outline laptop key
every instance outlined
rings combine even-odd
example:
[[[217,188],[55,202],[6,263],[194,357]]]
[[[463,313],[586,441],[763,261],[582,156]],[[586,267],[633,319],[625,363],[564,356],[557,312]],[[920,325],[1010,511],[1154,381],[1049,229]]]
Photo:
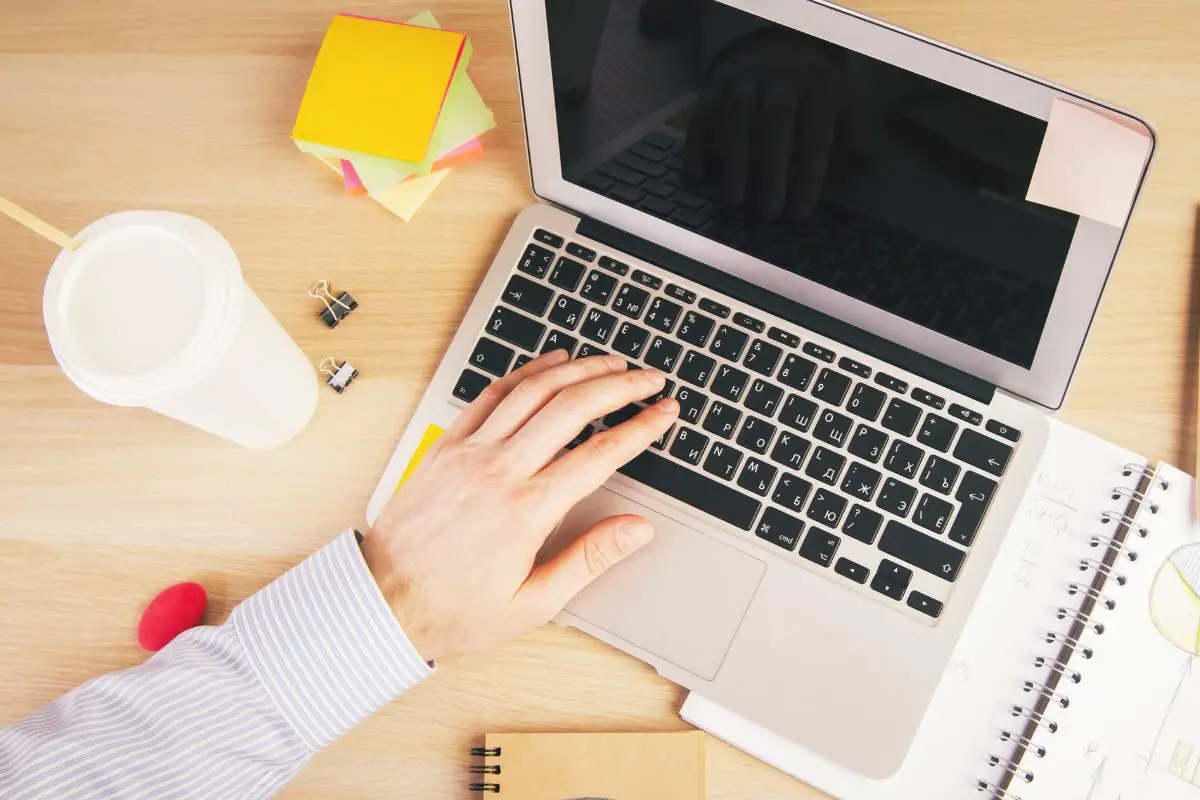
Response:
[[[778,441],[772,450],[771,455],[772,460],[798,470],[802,465],[805,457],[811,445],[807,440],[788,432],[784,431],[780,436]]]
[[[622,474],[676,499],[683,503],[745,531],[750,531],[762,506],[759,501],[740,491],[672,461],[650,451],[645,451],[617,470]]]
[[[803,345],[803,352],[820,360],[829,363],[834,361],[835,355],[832,351],[813,342],[808,342]]]
[[[603,419],[604,425],[610,428],[615,427],[635,417],[641,411],[641,407],[635,404],[631,403],[607,415]]]
[[[703,466],[704,470],[725,480],[731,480],[742,457],[741,452],[728,445],[716,441],[711,448]]]
[[[696,298],[695,293],[678,285],[669,283],[666,287],[665,292],[671,297],[684,303],[691,304],[695,302]]]
[[[635,269],[632,274],[632,280],[640,284],[655,290],[661,289],[662,284],[662,279],[645,272],[639,269]]]
[[[814,526],[812,526],[798,551],[800,556],[823,567],[828,567],[832,564],[841,540],[835,535]]]
[[[720,325],[710,347],[710,351],[722,357],[734,362],[738,361],[749,339],[747,334],[726,325]]]
[[[522,354],[517,356],[510,371],[516,371],[534,359],[530,355]]]
[[[952,402],[949,408],[949,414],[972,425],[978,426],[982,424],[983,418],[981,413]]]
[[[896,521],[889,521],[886,525],[877,547],[886,554],[915,566],[948,582],[952,582],[957,578],[965,556],[964,551],[942,541]]]
[[[683,349],[681,345],[658,335],[647,351],[644,359],[648,365],[667,373],[672,372]]]
[[[816,369],[816,363],[794,354],[789,354],[786,359],[777,377],[784,384],[798,391],[805,391]]]
[[[593,262],[596,258],[596,252],[586,246],[573,242],[567,244],[566,251],[567,253],[586,262]]]
[[[573,337],[567,335],[561,331],[555,329],[551,329],[542,347],[541,352],[545,353],[560,349],[566,350],[569,356],[572,355],[577,344],[577,340]]]
[[[507,373],[514,356],[514,351],[507,347],[486,337],[481,337],[477,343],[468,360],[469,364],[476,368],[490,373],[498,377],[503,377]]]
[[[489,378],[479,373],[469,369],[464,369],[452,391],[454,397],[468,403],[474,401],[491,382]]]
[[[748,393],[745,398],[744,403],[749,409],[767,417],[773,416],[783,395],[783,390],[761,379],[755,379]]]
[[[774,371],[782,355],[782,350],[777,346],[759,339],[755,339],[746,354],[743,363],[747,368],[764,376],[770,376]]]
[[[665,333],[670,333],[678,320],[682,309],[678,304],[657,296],[651,303],[644,321],[648,326]]]
[[[595,346],[590,343],[585,342],[580,347],[575,357],[579,359],[596,356],[600,356],[609,355],[608,351]]]
[[[800,346],[800,338],[796,335],[775,327],[771,327],[768,331],[768,337],[773,340],[794,348]]]
[[[782,423],[805,433],[810,427],[817,412],[817,405],[810,400],[795,394],[791,394],[787,398],[779,418]]]
[[[906,382],[885,373],[879,371],[874,378],[874,382],[879,385],[891,390],[902,394],[907,393],[909,386]]]
[[[924,456],[924,451],[917,447],[901,440],[895,440],[886,457],[884,465],[887,469],[910,479],[914,479]]]
[[[692,465],[698,465],[710,439],[706,436],[689,428],[681,427],[679,433],[670,449],[671,455]]]
[[[911,396],[918,402],[936,409],[940,410],[945,407],[945,399],[926,390],[919,387],[912,388]]]
[[[762,333],[765,329],[765,323],[758,319],[737,311],[733,316],[733,323],[757,333]]]
[[[747,373],[725,364],[721,364],[717,369],[717,373],[711,387],[713,393],[733,402],[739,402],[746,387],[749,377]]]
[[[649,396],[642,401],[646,405],[652,405],[671,395],[675,387],[674,380],[666,379],[663,388],[657,392]]]
[[[885,481],[876,500],[877,506],[902,518],[907,515],[913,503],[917,490],[912,486],[889,477]]]
[[[781,476],[771,497],[773,502],[798,514],[801,512],[812,488],[812,484],[800,477],[785,471]]]
[[[879,472],[858,462],[853,462],[847,471],[846,476],[841,485],[841,490],[858,500],[866,502],[871,499],[882,477]]]
[[[741,429],[736,440],[739,445],[760,454],[765,454],[776,432],[776,427],[753,415],[748,415],[746,420]]]
[[[970,465],[996,476],[1002,476],[1013,453],[1012,447],[997,440],[979,433],[971,429],[965,429],[954,450],[954,457]]]
[[[865,379],[870,377],[872,373],[872,369],[868,366],[862,363],[848,357],[842,357],[838,362],[839,368],[856,376]]]
[[[622,262],[617,261],[609,256],[601,256],[597,262],[600,267],[623,276],[629,273],[629,266]]]
[[[575,292],[587,270],[585,266],[577,261],[564,257],[560,257],[549,277],[549,283],[570,292]]]
[[[554,248],[561,248],[564,241],[563,237],[540,228],[534,230],[533,238]]]
[[[661,451],[666,449],[667,444],[675,430],[676,425],[672,425],[669,429],[658,437],[651,445],[653,448]]]
[[[760,496],[767,495],[777,473],[776,467],[758,459],[752,457],[747,459],[737,480],[739,486]]]
[[[825,367],[819,375],[812,391],[813,396],[833,406],[840,406],[846,395],[851,384],[851,380],[848,376]]]
[[[959,510],[953,521],[948,534],[949,539],[967,548],[972,545],[995,490],[997,486],[997,482],[971,471],[967,471],[963,477],[955,494],[955,498],[960,504]]]
[[[991,433],[1013,442],[1018,442],[1021,437],[1021,432],[1007,425],[996,420],[988,420],[985,427],[987,431]]]
[[[488,333],[531,352],[535,351],[546,329],[545,325],[508,308],[503,306],[497,306],[485,328]]]
[[[503,301],[513,306],[536,316],[544,316],[553,296],[553,291],[544,285],[532,281],[520,275],[512,275],[502,295]]]
[[[755,529],[755,535],[789,551],[794,550],[804,527],[804,523],[800,520],[773,507],[768,507],[764,512]]]
[[[601,306],[607,305],[610,298],[618,283],[617,278],[594,269],[589,271],[587,279],[580,293],[585,298]]]
[[[855,504],[851,509],[842,528],[845,534],[868,545],[873,544],[882,524],[882,515],[875,511],[861,504]]]
[[[855,388],[847,405],[847,410],[859,417],[871,421],[875,421],[879,415],[886,400],[885,392],[860,382]]]
[[[684,315],[682,323],[677,334],[680,339],[696,347],[704,347],[712,333],[715,323],[713,319],[692,311],[688,311]]]
[[[875,591],[897,601],[902,600],[913,575],[912,570],[883,558],[870,587]]]
[[[864,424],[859,424],[849,443],[848,449],[850,453],[871,463],[878,463],[887,441],[887,434]]]
[[[837,484],[839,475],[846,461],[845,457],[822,446],[818,446],[815,450],[805,471],[808,476],[832,486]]]
[[[613,351],[632,358],[637,358],[644,347],[649,337],[649,332],[631,323],[624,322],[619,325],[617,334],[612,343]]]
[[[554,252],[535,244],[529,244],[518,263],[518,270],[539,278],[544,278],[554,258]]]
[[[598,309],[592,309],[587,312],[580,330],[582,336],[600,344],[606,344],[616,328],[617,320],[614,316]]]
[[[944,532],[953,510],[953,506],[948,502],[925,492],[922,496],[913,513],[912,521],[917,525],[939,535]]]
[[[829,490],[822,488],[817,488],[807,512],[809,518],[835,528],[839,524],[847,506],[847,501],[839,495]]]
[[[945,495],[949,495],[960,471],[960,467],[954,463],[931,454],[920,477],[920,483],[925,486]]]
[[[650,294],[645,290],[627,283],[622,284],[612,305],[613,310],[623,315],[637,320],[648,305]]]
[[[700,387],[706,386],[716,365],[715,360],[691,349],[685,356],[678,370],[678,376],[683,380]]]
[[[869,569],[862,565],[844,557],[837,560],[834,567],[835,572],[840,575],[859,584],[865,584],[869,575]]]
[[[920,417],[920,410],[917,406],[897,398],[893,398],[887,407],[882,420],[882,424],[885,428],[905,436],[910,436],[914,430]]]
[[[703,297],[699,302],[699,309],[715,315],[721,318],[728,318],[732,310],[727,306]]]
[[[708,399],[706,395],[685,386],[680,386],[675,396],[680,405],[680,419],[693,424],[699,423],[702,412]]]
[[[907,602],[908,606],[935,619],[939,617],[944,606],[941,602],[922,593],[915,590],[909,594]]]
[[[849,417],[830,410],[826,410],[821,413],[813,434],[816,438],[838,447],[842,446],[849,435],[853,422]]]
[[[568,330],[575,330],[581,320],[586,309],[585,304],[574,298],[564,295],[560,295],[554,304],[549,315],[550,322]]]
[[[741,417],[741,412],[735,408],[719,401],[713,401],[703,423],[704,429],[725,439],[730,439]]]
[[[947,451],[959,426],[950,420],[932,413],[927,413],[917,437],[919,442],[942,452]]]

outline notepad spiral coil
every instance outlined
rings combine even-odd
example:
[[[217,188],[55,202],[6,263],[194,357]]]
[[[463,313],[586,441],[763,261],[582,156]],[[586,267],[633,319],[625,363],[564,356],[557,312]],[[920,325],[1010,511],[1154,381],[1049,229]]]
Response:
[[[486,780],[481,782],[470,782],[469,789],[473,792],[491,793],[500,794],[502,785],[497,781]],[[477,747],[470,750],[471,757],[482,758],[499,758],[502,753],[502,747],[484,748]],[[480,775],[502,775],[501,765],[497,764],[491,765],[483,765],[477,764],[470,767],[471,774]]]
[[[1034,741],[1035,734],[1042,728],[1052,734],[1058,730],[1058,716],[1066,711],[1070,704],[1069,688],[1061,689],[1061,683],[1078,684],[1083,680],[1083,670],[1070,667],[1071,658],[1077,654],[1084,662],[1094,657],[1093,648],[1081,646],[1081,638],[1088,629],[1098,637],[1104,634],[1105,624],[1093,618],[1096,614],[1116,610],[1120,589],[1127,581],[1117,568],[1118,559],[1137,560],[1136,540],[1151,536],[1151,530],[1137,521],[1143,509],[1153,516],[1159,509],[1150,497],[1153,490],[1170,491],[1169,483],[1148,465],[1129,463],[1124,466],[1122,477],[1140,476],[1135,490],[1121,485],[1112,489],[1111,500],[1125,500],[1124,509],[1104,511],[1099,516],[1098,525],[1116,525],[1112,536],[1099,534],[1089,537],[1089,547],[1105,549],[1101,558],[1084,557],[1077,561],[1078,570],[1092,575],[1091,581],[1072,581],[1064,588],[1065,596],[1071,600],[1056,609],[1057,620],[1073,620],[1069,633],[1048,630],[1043,640],[1045,644],[1060,646],[1054,655],[1039,655],[1034,658],[1032,666],[1050,673],[1043,681],[1026,680],[1021,688],[1024,694],[1032,694],[1038,699],[1028,705],[1017,703],[1009,707],[1012,718],[1023,722],[1000,731],[1000,741],[1016,746],[1009,756],[990,754],[988,766],[1001,769],[1005,776],[999,780],[976,780],[975,789],[991,800],[1023,800],[1014,787],[1034,783],[1037,766],[1025,766],[1026,758],[1042,759],[1048,756],[1048,748]]]

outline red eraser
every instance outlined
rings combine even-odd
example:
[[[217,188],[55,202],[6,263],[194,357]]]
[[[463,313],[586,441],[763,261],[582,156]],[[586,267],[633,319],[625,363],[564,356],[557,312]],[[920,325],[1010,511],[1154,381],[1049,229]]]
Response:
[[[181,633],[199,624],[206,610],[207,596],[203,587],[193,581],[173,585],[160,592],[147,606],[138,625],[137,636],[139,645],[148,651],[159,651]]]

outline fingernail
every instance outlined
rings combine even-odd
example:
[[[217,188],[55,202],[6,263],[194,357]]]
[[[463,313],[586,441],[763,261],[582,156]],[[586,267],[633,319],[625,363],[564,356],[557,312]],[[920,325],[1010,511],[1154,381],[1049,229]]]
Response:
[[[654,528],[646,521],[631,521],[623,524],[618,531],[617,536],[618,546],[625,555],[633,552],[649,543],[654,538]]]
[[[673,416],[677,416],[681,410],[678,401],[674,398],[668,397],[661,400],[657,403],[655,407],[659,412]]]
[[[627,362],[623,357],[610,355],[604,357],[607,365],[611,368],[615,369],[619,368],[623,369],[627,366]]]
[[[546,362],[553,364],[565,361],[569,358],[569,355],[565,349],[557,349],[548,353],[543,357]]]

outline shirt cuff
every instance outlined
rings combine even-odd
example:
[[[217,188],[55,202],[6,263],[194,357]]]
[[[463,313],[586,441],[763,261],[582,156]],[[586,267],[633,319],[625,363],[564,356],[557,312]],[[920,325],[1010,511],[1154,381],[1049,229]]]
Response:
[[[302,740],[314,751],[324,748],[432,672],[406,637],[364,561],[353,531],[348,531],[238,606],[230,620],[268,693]]]

